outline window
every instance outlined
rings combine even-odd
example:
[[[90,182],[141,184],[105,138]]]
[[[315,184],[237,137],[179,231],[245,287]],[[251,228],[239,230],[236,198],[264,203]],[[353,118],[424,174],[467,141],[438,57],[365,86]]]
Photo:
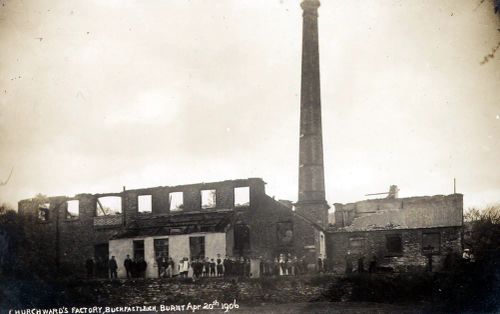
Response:
[[[50,203],[43,203],[45,204],[41,204],[38,209],[38,217],[39,221],[44,222],[48,222],[49,220],[49,213]]]
[[[236,224],[234,227],[234,250],[240,255],[244,255],[244,252],[249,250],[250,248],[250,230],[248,226],[240,223],[241,224]]]
[[[440,237],[440,233],[423,233],[422,236],[422,253],[427,254],[439,254],[440,252]]]
[[[276,232],[277,230],[277,236],[278,244],[281,245],[290,245],[292,244],[293,236],[293,226],[292,222],[287,221],[285,222],[278,222]]]
[[[203,209],[214,208],[216,207],[216,190],[203,190],[201,191],[202,207]]]
[[[365,246],[366,238],[362,237],[352,237],[350,238],[349,239],[349,251],[353,254],[363,254],[365,250]]]
[[[180,211],[184,208],[183,199],[183,192],[171,192],[173,193],[169,193],[169,200],[170,208],[169,206],[170,211]]]
[[[396,234],[394,235],[386,235],[386,245],[387,253],[390,254],[401,254],[402,252],[402,238],[400,234]]]
[[[80,218],[79,217],[79,200],[71,200],[67,202],[66,219],[68,220],[72,220]]]
[[[156,260],[162,257],[168,258],[169,256],[169,243],[168,239],[155,239],[154,242],[154,246]]]
[[[96,210],[97,212],[97,216],[118,215],[122,213],[122,201],[121,197],[117,196],[108,196],[104,197],[101,197],[97,199],[97,206]]]
[[[136,261],[139,260],[144,259],[144,240],[134,240],[133,243],[133,250],[134,258]]]
[[[206,237],[203,236],[199,237],[191,237],[189,238],[190,242],[190,255],[191,261],[195,259],[204,259],[205,257],[205,238]]]
[[[250,188],[248,187],[239,187],[234,189],[234,206],[237,207],[242,207],[249,206],[250,204]]]
[[[152,196],[150,195],[142,195],[138,196],[138,211],[141,213],[151,213],[152,211]]]

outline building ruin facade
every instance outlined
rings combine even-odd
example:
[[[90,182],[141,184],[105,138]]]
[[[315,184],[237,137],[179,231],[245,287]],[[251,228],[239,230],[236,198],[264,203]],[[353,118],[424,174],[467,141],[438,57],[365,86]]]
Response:
[[[157,260],[160,256],[170,256],[173,260],[223,257],[273,258],[278,255],[291,253],[306,257],[313,266],[317,254],[326,254],[325,236],[322,228],[292,210],[289,206],[265,194],[265,182],[258,178],[245,179],[167,187],[127,190],[117,193],[95,194],[80,194],[73,197],[56,197],[28,199],[19,202],[19,213],[32,218],[38,227],[36,237],[41,240],[47,261],[66,269],[83,269],[82,263],[92,256],[98,265],[104,265],[97,272],[102,276],[107,276],[106,262],[112,255],[122,262],[128,254],[133,258],[145,260],[149,266],[146,275],[150,277],[158,277]],[[111,209],[101,205],[108,198],[115,198],[117,206]],[[150,203],[138,203],[145,195]],[[118,273],[122,278],[126,275],[123,268]],[[76,211],[70,207],[76,203],[78,207]]]

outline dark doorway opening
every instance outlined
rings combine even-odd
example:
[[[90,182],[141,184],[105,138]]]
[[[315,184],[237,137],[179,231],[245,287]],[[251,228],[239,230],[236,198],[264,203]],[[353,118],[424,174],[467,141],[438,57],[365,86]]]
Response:
[[[108,269],[109,251],[109,247],[108,243],[104,243],[102,244],[98,244],[94,246],[94,250],[95,270],[95,276],[99,278],[107,278],[108,276]]]
[[[236,224],[234,228],[234,251],[237,255],[241,256],[245,256],[246,254],[250,252],[250,231],[249,227],[245,224]]]
[[[189,238],[190,242],[190,255],[191,261],[192,261],[196,259],[204,259],[205,257],[205,238],[206,237],[203,236],[199,237],[191,237]]]

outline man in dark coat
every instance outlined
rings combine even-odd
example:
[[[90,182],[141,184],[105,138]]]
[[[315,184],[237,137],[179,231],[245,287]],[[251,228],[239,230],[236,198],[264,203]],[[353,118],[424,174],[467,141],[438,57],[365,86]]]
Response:
[[[219,253],[218,255],[217,253],[217,261],[216,259],[217,265],[217,276],[222,276],[224,274],[222,260]]]
[[[373,255],[372,259],[369,264],[369,270],[368,268],[369,273],[375,273],[377,268],[377,256],[375,255]]]
[[[139,277],[143,277],[144,279],[146,271],[147,267],[147,263],[142,257],[139,261],[137,266],[139,274]]]
[[[364,258],[363,256],[358,259],[358,273],[363,273],[364,271]]]
[[[351,274],[353,271],[353,266],[352,259],[350,251],[348,251],[345,257],[346,263],[346,268],[345,270],[346,274]]]
[[[127,278],[130,278],[132,274],[132,260],[128,254],[124,262],[124,267],[126,271],[126,274]]]
[[[117,270],[118,268],[117,263],[115,259],[115,256],[112,256],[110,260],[108,265],[110,273],[110,277],[111,279],[115,278],[116,280],[117,276]]]
[[[94,262],[92,258],[88,258],[85,263],[87,274],[87,278],[92,278],[94,274]]]
[[[226,256],[223,261],[224,271],[224,276],[229,276],[230,274],[230,261],[227,256]]]

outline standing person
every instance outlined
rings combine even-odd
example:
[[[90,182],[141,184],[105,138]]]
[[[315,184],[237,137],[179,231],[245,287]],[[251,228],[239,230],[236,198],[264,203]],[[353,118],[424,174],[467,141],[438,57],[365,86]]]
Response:
[[[274,276],[278,276],[280,273],[280,267],[278,258],[276,258],[278,257],[274,258],[274,261],[272,267],[273,265],[272,270],[273,268],[272,275]]]
[[[330,271],[330,266],[331,268],[330,261],[326,256],[323,259],[323,268],[325,273],[331,272]]]
[[[137,267],[138,267],[139,276],[143,278],[145,277],[147,266],[147,262],[142,258],[141,258],[138,263]]]
[[[260,260],[259,268],[259,272],[261,276],[265,276],[266,274],[266,267],[264,258],[261,257],[263,256],[259,256],[259,262]]]
[[[178,265],[179,271],[180,276],[184,278],[187,278],[189,269],[189,263],[186,257],[184,257],[179,263]]]
[[[318,273],[322,273],[323,271],[323,261],[321,257],[322,256],[318,257],[317,262]]]
[[[225,277],[229,275],[229,260],[227,256],[226,255],[223,261],[223,265],[224,271],[223,269],[223,274]]]
[[[238,260],[237,258],[237,276],[242,277],[245,275],[245,261],[244,257],[241,256]]]
[[[127,253],[126,258],[124,261],[124,267],[126,271],[126,274],[127,278],[130,278],[132,274],[132,263],[133,263],[129,255]]]
[[[358,273],[364,273],[364,258],[362,255],[358,260]]]
[[[158,259],[157,263],[158,267],[158,272],[159,278],[162,278],[166,277],[167,261],[166,257],[163,255]]]
[[[292,258],[290,253],[289,253],[286,258],[286,271],[287,275],[292,275]]]
[[[172,278],[174,269],[174,262],[172,258],[170,257],[169,257],[167,262],[166,275],[167,276],[170,278]]]
[[[217,265],[217,276],[221,277],[224,273],[223,268],[223,262],[220,256],[220,254],[217,254],[217,261],[216,259]]]
[[[85,265],[87,273],[87,278],[92,278],[94,275],[94,262],[92,258],[91,257],[86,260]]]
[[[250,277],[251,267],[251,263],[249,258],[245,258],[244,260],[243,269],[244,274],[242,274],[246,277]]]
[[[304,257],[303,255],[300,261],[301,272],[304,274],[308,273],[308,265],[306,259],[305,255]]]
[[[204,263],[203,259],[200,258],[195,260],[196,264],[196,266],[197,267],[193,268],[196,272],[196,277],[198,278],[202,276],[204,267]]]
[[[210,261],[210,271],[209,275],[212,277],[215,277],[216,275],[216,264],[213,258]]]
[[[111,279],[115,278],[116,280],[117,276],[117,270],[118,268],[117,263],[115,259],[115,256],[112,256],[110,260],[108,265],[110,273],[110,277]]]
[[[204,277],[209,277],[210,271],[210,261],[208,257],[206,257],[204,261],[203,266]]]
[[[352,262],[351,255],[350,251],[348,251],[345,257],[346,261],[346,271],[345,269],[346,274],[351,274],[353,270],[353,266]]]
[[[286,274],[286,268],[285,270],[286,263],[285,259],[284,254],[280,254],[279,261],[279,275],[282,276]]]
[[[193,259],[190,266],[191,266],[193,274],[193,278],[197,278],[198,276],[199,266],[198,259],[196,258],[194,259]]]
[[[131,274],[132,278],[137,278],[138,276],[138,262],[135,256],[131,263]]]
[[[376,272],[377,264],[377,256],[375,255],[373,255],[372,259],[369,264],[369,270],[368,268],[369,273],[373,273]]]
[[[292,260],[292,275],[296,276],[299,275],[299,265],[297,256],[294,256]]]

